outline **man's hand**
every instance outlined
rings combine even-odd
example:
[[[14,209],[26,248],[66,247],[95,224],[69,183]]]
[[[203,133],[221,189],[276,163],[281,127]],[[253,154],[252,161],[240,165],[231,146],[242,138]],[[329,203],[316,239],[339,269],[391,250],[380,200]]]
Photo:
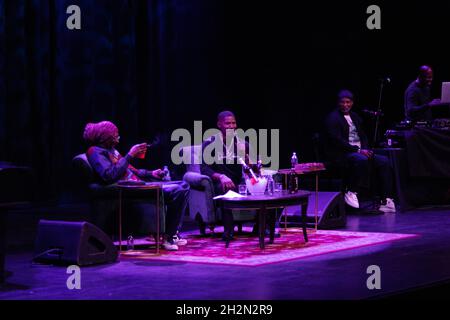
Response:
[[[428,107],[431,107],[441,104],[441,100],[439,99],[435,99],[431,101],[428,105]]]
[[[161,179],[165,176],[165,172],[163,170],[159,169],[155,170],[152,171],[152,176],[157,179]]]
[[[134,158],[139,157],[139,158],[143,158],[145,155],[147,148],[147,144],[145,143],[141,143],[143,144],[138,144],[133,146],[128,153],[128,154]]]
[[[225,175],[223,173],[220,177],[220,182],[224,192],[226,192],[229,190],[234,190],[235,188],[235,186],[232,180]]]
[[[373,155],[373,151],[362,149],[358,151],[360,152],[359,153],[365,156],[370,159],[372,158],[374,154]]]

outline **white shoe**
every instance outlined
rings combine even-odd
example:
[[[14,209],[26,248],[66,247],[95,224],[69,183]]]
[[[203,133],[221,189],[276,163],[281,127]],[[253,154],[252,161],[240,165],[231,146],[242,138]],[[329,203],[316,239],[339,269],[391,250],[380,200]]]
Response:
[[[187,244],[188,241],[185,239],[180,237],[178,233],[174,236],[173,235],[173,240],[175,244],[179,246],[183,246]]]
[[[345,202],[350,206],[354,208],[358,209],[360,208],[359,201],[357,197],[357,193],[351,192],[352,191],[347,191],[349,192],[345,193]]]
[[[386,199],[386,204],[384,205],[382,204],[379,208],[379,210],[385,213],[395,213],[396,211],[395,203],[394,203],[393,199],[389,198]]]
[[[165,250],[172,251],[177,251],[179,249],[177,243],[176,245],[174,241],[170,241],[166,240],[162,245]]]

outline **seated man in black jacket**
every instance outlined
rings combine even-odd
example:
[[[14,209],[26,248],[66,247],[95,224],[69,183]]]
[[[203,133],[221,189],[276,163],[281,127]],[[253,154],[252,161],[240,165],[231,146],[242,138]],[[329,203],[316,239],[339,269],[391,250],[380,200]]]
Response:
[[[244,154],[249,154],[249,145],[246,141],[241,141],[234,135],[234,131],[237,129],[237,125],[235,115],[229,111],[223,111],[218,115],[217,122],[218,129],[221,131],[221,134],[214,136],[209,140],[202,143],[202,150],[204,150],[218,138],[223,146],[223,154],[214,154],[215,159],[214,163],[209,165],[203,162],[201,166],[201,173],[208,176],[213,180],[216,195],[225,194],[227,191],[232,190],[237,192],[237,186],[243,181],[242,169],[242,165],[238,162],[237,157],[239,153]],[[227,138],[232,142],[232,146],[227,146]],[[230,135],[228,138],[226,134]],[[228,163],[226,159],[230,160]]]
[[[217,126],[221,133],[202,143],[202,150],[204,150],[218,139],[223,150],[214,155],[214,163],[210,164],[202,163],[201,168],[202,174],[209,176],[213,182],[215,191],[215,195],[221,195],[230,190],[237,192],[238,185],[245,182],[243,175],[242,166],[238,160],[239,156],[246,157],[250,155],[252,146],[247,142],[240,139],[234,134],[237,127],[235,115],[229,111],[224,111],[218,114],[217,121]],[[229,234],[224,233],[224,239],[233,237],[233,216],[231,212],[226,210],[222,213],[222,217],[225,230],[229,230]],[[253,233],[258,234],[258,223],[256,222]],[[255,163],[255,159],[249,159],[251,163]],[[279,232],[274,235],[279,238]],[[226,145],[228,141],[231,141],[230,145]],[[274,215],[276,211],[271,211]]]
[[[382,201],[379,210],[385,212],[396,212],[395,206],[392,196],[393,189],[392,174],[388,159],[384,156],[376,155],[369,149],[368,139],[364,132],[361,119],[358,115],[351,111],[354,102],[353,94],[347,90],[342,90],[338,96],[338,108],[329,115],[326,121],[327,138],[328,142],[327,151],[328,157],[346,169],[347,191],[345,195],[345,200],[347,204],[355,208],[359,208],[359,201],[357,195],[361,187],[367,180],[369,172],[369,167],[372,163],[380,182],[381,195]]]
[[[213,180],[215,195],[221,195],[230,190],[237,192],[237,187],[243,181],[242,166],[236,158],[240,148],[241,154],[248,154],[249,146],[247,142],[238,140],[234,133],[237,127],[235,116],[231,111],[223,111],[218,116],[217,121],[217,125],[221,133],[202,143],[202,150],[204,150],[211,144],[218,139],[223,146],[223,153],[214,154],[214,163],[209,165],[203,162],[201,166],[201,173],[208,176]],[[225,210],[222,214],[222,218],[225,231],[223,236],[225,240],[233,237],[233,216],[231,211]],[[227,146],[227,138],[232,142],[231,146]]]

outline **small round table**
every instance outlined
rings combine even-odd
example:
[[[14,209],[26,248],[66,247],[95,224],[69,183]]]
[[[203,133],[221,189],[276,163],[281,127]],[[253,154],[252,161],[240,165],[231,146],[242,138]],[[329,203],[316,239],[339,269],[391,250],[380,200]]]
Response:
[[[216,200],[219,202],[223,210],[257,210],[259,219],[259,245],[261,249],[265,249],[265,242],[264,244],[266,225],[266,217],[268,209],[284,208],[287,206],[300,205],[302,214],[302,228],[305,242],[308,242],[307,232],[306,227],[307,209],[310,192],[303,191],[299,191],[293,194],[289,194],[288,191],[284,191],[271,195],[254,195],[232,198],[221,198]],[[274,243],[275,225],[276,217],[271,215],[269,220],[270,234],[270,243]],[[228,230],[231,226],[224,226],[224,230],[225,234],[229,234],[231,230]],[[229,247],[229,236],[226,239],[226,247]]]
[[[131,191],[131,192],[151,190],[156,190],[156,240],[155,238],[156,246],[156,254],[159,254],[160,229],[160,198],[164,201],[162,195],[163,182],[150,182],[143,185],[122,185],[118,184],[114,186],[118,189],[119,195],[119,254],[122,250],[122,202],[123,192]],[[164,207],[164,204],[161,206]]]

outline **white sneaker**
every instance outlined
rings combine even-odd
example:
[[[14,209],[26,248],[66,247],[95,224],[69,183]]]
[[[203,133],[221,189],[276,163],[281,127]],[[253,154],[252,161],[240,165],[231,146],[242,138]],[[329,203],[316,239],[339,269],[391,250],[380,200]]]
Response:
[[[165,250],[172,251],[177,251],[179,249],[177,243],[176,245],[174,241],[171,241],[165,240],[163,244],[162,245]]]
[[[382,204],[379,208],[379,210],[385,213],[395,213],[396,211],[395,203],[394,203],[393,199],[389,198],[386,199],[386,204],[384,205]]]
[[[175,244],[179,246],[182,246],[186,245],[188,241],[186,239],[179,237],[181,236],[177,233],[174,237],[173,235],[173,240]]]
[[[354,208],[358,209],[360,208],[359,201],[357,197],[357,193],[351,192],[352,191],[347,191],[349,192],[345,193],[345,202],[350,206]]]

